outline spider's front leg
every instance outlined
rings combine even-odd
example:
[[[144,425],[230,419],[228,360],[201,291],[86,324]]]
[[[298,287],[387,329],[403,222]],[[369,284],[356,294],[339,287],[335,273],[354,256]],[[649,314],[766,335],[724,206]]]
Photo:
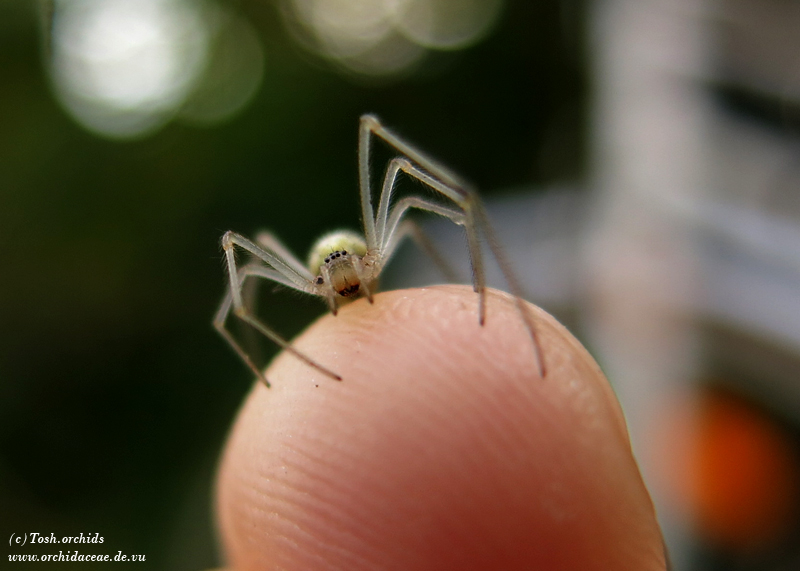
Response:
[[[326,375],[340,381],[341,377],[294,348],[290,343],[256,317],[243,301],[242,290],[247,278],[256,277],[279,283],[289,288],[314,295],[318,295],[309,272],[281,245],[272,252],[257,245],[243,236],[229,231],[223,237],[222,243],[225,254],[229,277],[229,288],[214,319],[214,326],[253,372],[269,387],[269,382],[252,361],[247,353],[224,326],[231,311],[238,317],[285,350]],[[246,250],[266,265],[252,263],[238,269],[234,253],[236,247]]]

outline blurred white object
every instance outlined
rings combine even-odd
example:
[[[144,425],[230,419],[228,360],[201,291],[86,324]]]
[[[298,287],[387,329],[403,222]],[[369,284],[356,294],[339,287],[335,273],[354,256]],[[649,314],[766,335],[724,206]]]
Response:
[[[209,0],[200,3],[186,0],[54,0],[51,25],[47,31],[50,35],[51,56],[49,71],[58,100],[79,124],[98,135],[115,138],[131,138],[150,134],[165,124],[181,111],[195,123],[213,123],[230,117],[252,97],[261,80],[263,57],[260,41],[248,23],[228,9]]]

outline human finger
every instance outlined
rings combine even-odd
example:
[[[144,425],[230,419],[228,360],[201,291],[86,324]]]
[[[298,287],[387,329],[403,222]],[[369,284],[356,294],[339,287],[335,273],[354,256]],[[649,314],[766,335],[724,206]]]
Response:
[[[296,348],[343,376],[337,383],[289,354],[281,354],[267,371],[273,388],[255,385],[232,431],[220,469],[217,501],[220,530],[229,564],[236,569],[326,570],[529,569],[665,569],[664,550],[653,507],[632,455],[622,414],[612,391],[593,359],[566,329],[541,310],[529,305],[547,364],[547,376],[540,379],[533,344],[511,296],[490,291],[486,325],[477,324],[477,295],[465,286],[441,287],[380,293],[372,306],[362,299],[317,322],[295,342]]]

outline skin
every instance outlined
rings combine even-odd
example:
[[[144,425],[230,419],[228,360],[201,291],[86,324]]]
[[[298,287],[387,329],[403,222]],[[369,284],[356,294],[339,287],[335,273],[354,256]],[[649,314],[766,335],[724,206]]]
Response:
[[[273,389],[256,384],[239,413],[220,465],[217,494],[218,522],[228,566],[243,570],[561,570],[665,570],[663,543],[654,510],[632,455],[622,412],[607,381],[587,351],[553,317],[530,305],[547,363],[547,378],[538,377],[533,345],[511,297],[490,290],[486,325],[477,324],[477,294],[462,285],[379,293],[371,306],[364,298],[320,319],[295,341],[296,347],[344,377],[337,383],[288,354],[280,354],[266,372]]]

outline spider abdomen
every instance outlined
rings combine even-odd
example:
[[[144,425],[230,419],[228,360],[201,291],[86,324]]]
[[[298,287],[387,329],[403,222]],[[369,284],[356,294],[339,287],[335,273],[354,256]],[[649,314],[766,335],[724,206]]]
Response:
[[[354,232],[343,230],[329,233],[323,236],[314,244],[309,255],[308,267],[313,275],[319,275],[323,265],[327,265],[334,260],[329,257],[335,253],[346,253],[343,255],[349,255],[364,256],[367,252],[366,244],[362,236]]]

